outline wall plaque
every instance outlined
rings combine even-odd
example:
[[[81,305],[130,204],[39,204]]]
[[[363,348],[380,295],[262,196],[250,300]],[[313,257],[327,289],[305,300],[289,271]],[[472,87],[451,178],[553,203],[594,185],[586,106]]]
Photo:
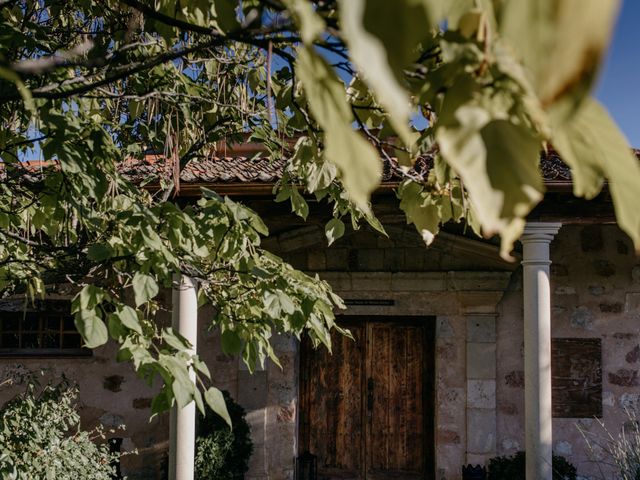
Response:
[[[552,390],[553,416],[563,418],[590,418],[602,416],[602,400],[601,339],[567,338],[552,339]]]
[[[350,306],[395,306],[395,299],[344,299],[345,305]]]

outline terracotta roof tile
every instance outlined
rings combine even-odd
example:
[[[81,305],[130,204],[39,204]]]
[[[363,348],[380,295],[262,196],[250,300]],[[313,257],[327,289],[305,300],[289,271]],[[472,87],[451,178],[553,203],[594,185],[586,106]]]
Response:
[[[281,176],[286,164],[286,160],[274,160],[261,156],[258,145],[249,144],[226,150],[224,155],[190,161],[180,172],[180,182],[187,184],[238,184],[249,183],[270,184],[276,182]],[[120,172],[135,183],[156,183],[162,178],[170,178],[172,174],[171,162],[161,155],[155,154],[147,154],[141,159],[128,158],[119,165]],[[571,173],[567,166],[554,151],[542,155],[540,167],[546,183],[571,184]],[[404,177],[396,159],[384,160],[383,171],[383,182],[391,183],[399,181]],[[32,161],[21,164],[30,180],[37,180],[42,169],[57,163],[49,161]],[[425,156],[418,159],[411,171],[412,176],[424,179],[433,165],[433,157]],[[634,150],[635,154],[640,160],[640,150]]]

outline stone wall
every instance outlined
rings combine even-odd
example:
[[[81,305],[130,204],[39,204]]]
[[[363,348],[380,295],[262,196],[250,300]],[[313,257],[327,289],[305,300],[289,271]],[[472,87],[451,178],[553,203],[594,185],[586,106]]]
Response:
[[[602,342],[602,385],[603,423],[616,436],[627,419],[623,407],[639,405],[640,395],[638,373],[640,355],[639,332],[640,267],[629,239],[614,226],[564,226],[551,244],[552,320],[552,337],[557,338],[599,338]],[[522,308],[521,287],[518,280],[516,287],[505,295],[497,325],[497,411],[498,454],[510,454],[524,447],[524,397]],[[606,460],[604,453],[598,449],[591,453],[578,427],[603,442],[606,434],[596,419],[553,418],[553,445],[555,453],[566,456],[576,466],[582,478],[601,478],[600,466],[593,462],[594,457]],[[605,478],[611,478],[604,468]]]
[[[458,480],[462,463],[482,463],[496,454],[510,454],[524,447],[524,398],[521,270],[498,259],[496,247],[450,235],[441,235],[432,248],[426,251],[412,227],[390,227],[390,239],[367,230],[349,234],[327,250],[320,227],[305,227],[270,239],[266,245],[299,268],[318,273],[347,299],[394,299],[394,306],[354,306],[342,314],[367,315],[415,315],[436,317],[436,446],[436,480]],[[553,337],[602,338],[603,363],[603,420],[614,433],[624,421],[623,406],[640,404],[638,371],[640,363],[639,311],[640,297],[640,270],[628,239],[614,227],[563,227],[551,246],[553,302]],[[49,376],[58,377],[63,373],[80,385],[83,420],[89,427],[99,421],[113,427],[125,423],[128,429],[115,435],[126,437],[123,446],[141,453],[124,458],[124,471],[132,479],[160,479],[168,442],[168,415],[161,415],[149,421],[151,399],[155,390],[137,379],[129,364],[114,363],[115,345],[97,349],[91,359],[0,359],[0,379],[17,378],[27,370],[47,369]],[[222,354],[218,334],[205,328],[214,311],[204,307],[199,314],[201,329],[198,351],[209,365],[216,385],[228,390],[247,410],[255,447],[247,480],[292,480],[296,445],[298,361],[298,342],[285,337],[274,340],[283,369],[269,363],[251,376],[238,359]],[[593,433],[601,432],[595,420],[554,419],[554,447],[557,453],[568,456],[585,478],[595,477],[596,469],[588,460],[587,450],[576,424]],[[0,387],[0,403],[13,396],[20,387]]]

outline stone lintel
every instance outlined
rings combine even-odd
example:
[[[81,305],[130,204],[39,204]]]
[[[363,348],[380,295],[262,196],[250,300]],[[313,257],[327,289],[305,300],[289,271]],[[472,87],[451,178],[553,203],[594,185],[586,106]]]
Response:
[[[317,272],[320,277],[326,280],[337,290],[365,291],[424,292],[487,292],[504,291],[510,280],[512,273],[508,271],[490,272],[462,271],[451,271],[449,272],[400,272],[396,273],[386,272]]]

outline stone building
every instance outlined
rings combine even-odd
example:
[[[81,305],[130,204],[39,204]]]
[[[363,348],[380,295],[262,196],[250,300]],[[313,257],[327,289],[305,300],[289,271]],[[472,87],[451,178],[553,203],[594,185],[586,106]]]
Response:
[[[327,247],[322,226],[330,216],[325,206],[313,203],[307,223],[288,213],[288,205],[272,203],[271,188],[282,165],[236,157],[202,161],[182,171],[182,195],[195,198],[201,185],[243,199],[264,217],[272,233],[263,245],[298,268],[325,278],[349,305],[339,318],[354,333],[355,341],[336,338],[333,357],[284,336],[274,341],[283,369],[271,363],[251,375],[240,360],[222,353],[217,333],[205,327],[214,314],[210,306],[198,313],[201,327],[198,350],[209,366],[216,384],[230,392],[247,410],[255,448],[247,480],[294,479],[294,458],[307,449],[317,456],[321,478],[413,478],[446,480],[459,479],[462,464],[484,464],[489,458],[525,449],[525,377],[533,385],[549,371],[544,349],[528,346],[529,357],[525,366],[525,322],[544,321],[544,298],[551,312],[552,448],[574,464],[583,478],[601,478],[594,456],[606,461],[603,451],[590,452],[580,431],[604,437],[599,421],[616,434],[626,420],[624,407],[640,406],[640,266],[630,240],[615,226],[612,206],[607,191],[589,203],[572,198],[570,174],[557,158],[547,156],[542,163],[548,192],[543,203],[531,214],[529,226],[513,264],[500,259],[496,242],[478,239],[459,226],[448,226],[427,249],[413,227],[407,226],[391,190],[397,177],[393,167],[387,168],[384,184],[374,198],[375,209],[388,233],[388,238],[363,227]],[[160,479],[168,445],[168,415],[149,420],[150,402],[155,391],[136,378],[131,366],[114,362],[116,346],[109,344],[86,355],[52,351],[39,352],[1,349],[0,379],[19,379],[26,372],[45,368],[52,377],[63,374],[79,383],[85,425],[100,422],[109,426],[125,425],[123,449],[137,448],[139,453],[123,459],[123,470],[131,478]],[[549,245],[550,291],[526,281],[527,275],[545,275],[544,245]],[[153,160],[133,166],[129,173],[146,174],[159,171]],[[16,394],[14,388],[1,387],[0,403]],[[532,376],[524,371],[534,364],[541,368]],[[544,404],[537,418],[544,429]],[[543,247],[527,251],[526,244]]]

